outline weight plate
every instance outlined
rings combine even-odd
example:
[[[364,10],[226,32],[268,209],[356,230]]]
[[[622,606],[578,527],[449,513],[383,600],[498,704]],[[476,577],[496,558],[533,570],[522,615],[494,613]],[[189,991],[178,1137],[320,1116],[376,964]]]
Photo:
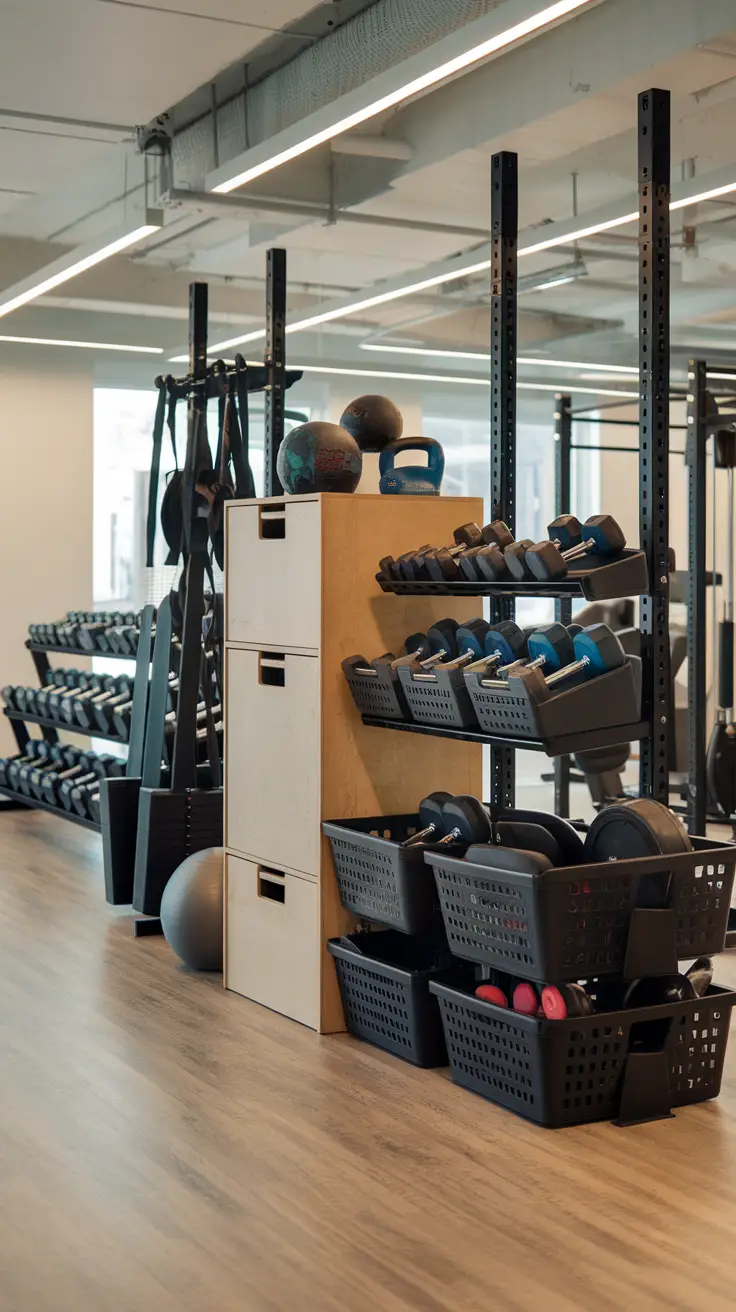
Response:
[[[601,810],[589,828],[584,845],[584,862],[595,863],[618,859],[622,860],[659,855],[669,855],[692,850],[692,844],[681,822],[666,806],[648,797],[622,803],[615,803]]]
[[[560,859],[556,864],[563,866],[577,865],[583,861],[584,847],[580,835],[568,821],[555,815],[537,811],[509,808],[497,815],[500,821],[517,821],[530,824],[540,825],[548,831],[556,842],[560,851]]]

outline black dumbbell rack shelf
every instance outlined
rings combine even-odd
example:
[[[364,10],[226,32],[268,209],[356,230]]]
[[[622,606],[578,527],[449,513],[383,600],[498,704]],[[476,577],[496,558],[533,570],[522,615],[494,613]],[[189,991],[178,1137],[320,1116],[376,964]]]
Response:
[[[526,738],[510,735],[488,735],[479,730],[436,726],[366,715],[362,716],[365,726],[405,731],[454,739],[488,745],[543,752],[552,757],[642,740],[649,734],[649,725],[644,722],[615,726],[548,739]]]
[[[104,659],[133,661],[137,658],[135,654],[86,649],[81,647],[61,645],[49,645],[34,643],[28,640],[25,645],[29,651],[50,654],[70,655],[88,657],[99,657]]]
[[[586,570],[571,570],[564,579],[547,583],[534,580],[518,582],[514,580],[489,583],[464,581],[388,580],[382,575],[376,576],[383,592],[399,595],[437,595],[463,597],[530,598],[561,598],[580,597],[590,601],[611,600],[648,593],[649,585],[646,555],[638,549],[628,549],[613,561],[598,557],[586,557]]]
[[[118,734],[105,731],[98,726],[88,728],[75,723],[40,716],[34,713],[15,710],[6,707],[4,714],[8,719],[33,724],[63,732],[82,734],[92,738],[114,742],[123,746],[127,746],[127,740],[122,738]]]
[[[5,797],[23,807],[45,811],[63,819],[68,820],[82,827],[99,834],[101,830],[101,826],[88,817],[82,817],[78,813],[67,811],[63,807],[53,805],[35,797],[14,791],[4,786],[0,786],[0,796]]]

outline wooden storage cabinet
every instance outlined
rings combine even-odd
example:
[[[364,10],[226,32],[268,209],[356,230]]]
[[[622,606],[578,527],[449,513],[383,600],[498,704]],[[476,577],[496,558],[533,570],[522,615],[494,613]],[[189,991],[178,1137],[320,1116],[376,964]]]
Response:
[[[320,869],[320,674],[318,657],[230,647],[226,654],[226,705],[231,708],[226,741],[226,771],[229,803],[226,813],[226,845],[230,849],[317,877]]]
[[[320,1029],[320,963],[313,946],[319,937],[320,904],[318,882],[228,854],[226,858],[226,901],[228,908],[225,943],[226,974],[229,988],[315,1029]]]
[[[436,789],[481,794],[481,748],[476,744],[365,727],[341,671],[342,659],[360,652],[370,659],[386,651],[402,652],[405,637],[449,615],[462,622],[482,613],[479,600],[441,597],[399,597],[382,593],[375,579],[379,557],[402,552],[427,541],[450,543],[456,525],[484,519],[481,499],[324,495],[226,504],[225,630],[227,671],[225,805],[226,881],[225,914],[225,986],[325,1034],[345,1029],[334,966],[325,947],[327,939],[349,931],[356,922],[340,905],[328,841],[321,835],[321,820],[414,811],[421,797]]]

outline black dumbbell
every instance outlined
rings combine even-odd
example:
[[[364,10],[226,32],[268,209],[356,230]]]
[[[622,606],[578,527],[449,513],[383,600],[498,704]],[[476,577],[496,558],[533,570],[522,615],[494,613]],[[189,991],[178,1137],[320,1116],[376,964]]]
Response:
[[[491,626],[483,618],[478,618],[459,625],[455,637],[458,656],[467,657],[476,661],[485,655],[485,645]]]
[[[74,692],[64,698],[60,705],[60,719],[66,723],[71,724],[76,724],[76,704],[79,699],[87,700],[94,696],[99,690],[101,676],[94,673],[82,671],[79,675]]]
[[[101,696],[93,700],[91,706],[97,726],[105,732],[112,732],[114,725],[114,711],[132,697],[132,680],[127,676],[117,676],[112,696],[106,697]]]
[[[462,842],[468,844],[477,844],[489,841],[492,836],[492,827],[488,812],[479,800],[469,795],[456,795],[443,806],[443,820],[447,832],[439,841],[440,847],[455,842]]]
[[[508,545],[503,552],[505,566],[509,576],[518,582],[530,577],[530,572],[526,562],[526,557],[529,550],[535,546],[531,539],[525,538]]]
[[[444,810],[446,804],[452,800],[452,796],[449,792],[438,791],[430,794],[419,803],[419,820],[423,828],[400,844],[401,848],[405,848],[436,841],[444,836],[446,832],[446,818]]]
[[[101,780],[105,778],[107,773],[104,761],[95,752],[87,752],[80,758],[75,767],[57,778],[56,794],[59,802],[65,810],[69,811],[73,809],[72,795],[76,788],[99,787]]]
[[[92,753],[80,752],[70,765],[68,753],[63,752],[59,762],[54,762],[40,773],[37,781],[32,780],[31,785],[33,790],[40,799],[51,805],[60,805],[60,786],[70,780],[74,781],[81,776],[89,773],[89,760]]]
[[[484,542],[488,545],[494,545],[503,553],[507,547],[513,544],[514,540],[513,534],[506,524],[500,520],[496,520],[483,527],[482,533]]]
[[[100,723],[97,713],[98,706],[103,705],[118,695],[119,689],[117,676],[103,675],[100,679],[100,685],[99,690],[93,693],[92,697],[77,699],[75,707],[75,718],[80,727],[86,728],[92,731],[96,728],[106,728],[106,722]]]
[[[438,582],[457,580],[460,576],[459,565],[456,558],[470,548],[481,546],[483,542],[483,532],[476,523],[468,523],[453,530],[454,545],[430,550],[423,553],[418,562],[421,575]]]
[[[53,672],[53,681],[36,691],[36,705],[38,714],[51,719],[58,719],[60,707],[60,700],[64,695],[75,691],[80,674],[79,670],[74,669],[60,669]]]
[[[37,714],[36,705],[36,695],[39,690],[28,686],[23,686],[19,685],[14,688],[14,698],[15,708],[21,712],[27,712],[33,714]]]
[[[68,768],[77,758],[81,753],[80,748],[70,748],[62,744],[48,745],[48,751],[38,757],[31,767],[21,767],[19,774],[19,790],[42,801],[42,786],[45,775],[59,773]]]
[[[410,665],[426,659],[433,654],[427,636],[421,633],[415,633],[408,636],[404,645],[404,653],[398,658],[392,653],[386,653],[370,663],[364,662],[362,667],[356,667],[356,672],[365,674],[376,673],[380,667],[387,666],[391,669],[396,669],[403,665]]]
[[[10,758],[0,758],[0,785],[14,791],[18,791],[17,782],[17,772],[20,766],[31,762],[35,759],[40,743],[30,739],[26,744],[23,751]]]
[[[591,552],[603,556],[617,555],[626,546],[626,539],[618,523],[609,515],[598,515],[589,518],[582,527],[583,540],[565,550],[560,550],[552,540],[534,544],[526,553],[525,562],[530,574],[539,581],[556,581],[567,576],[568,564],[579,560]]]
[[[437,622],[428,629],[427,638],[431,655],[419,662],[423,669],[429,669],[446,659],[450,659],[458,654],[456,637],[458,628],[457,622],[449,618]]]

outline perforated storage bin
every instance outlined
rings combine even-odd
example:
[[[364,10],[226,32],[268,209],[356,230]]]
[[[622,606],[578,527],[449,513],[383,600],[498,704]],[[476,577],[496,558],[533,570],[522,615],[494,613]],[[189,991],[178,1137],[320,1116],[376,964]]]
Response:
[[[630,656],[624,666],[575,684],[563,682],[546,700],[539,702],[530,694],[523,677],[509,672],[506,687],[494,687],[494,680],[479,672],[466,671],[462,676],[475,718],[482,731],[490,735],[507,735],[521,738],[551,740],[618,726],[631,726],[639,721],[641,706],[641,660]]]
[[[327,947],[334,959],[347,1027],[352,1034],[416,1065],[427,1068],[447,1065],[447,1054],[437,999],[429,992],[430,981],[445,981],[457,984],[472,982],[472,970],[460,963],[448,969],[445,963],[448,954],[429,936],[417,938],[385,930],[350,935],[328,941]],[[444,965],[434,964],[441,959]]]
[[[422,674],[409,667],[399,667],[399,676],[411,717],[418,723],[448,728],[478,728],[478,720],[465,683],[462,670],[443,671],[439,669]]]
[[[342,661],[342,668],[356,705],[361,714],[400,720],[410,720],[411,717],[397,671],[385,666],[381,666],[367,674],[359,671],[368,669],[362,657],[352,657]]]
[[[721,847],[695,837],[693,851],[680,854],[551,869],[535,876],[504,872],[446,855],[436,849],[425,851],[425,859],[434,869],[441,910],[452,954],[529,979],[548,982],[574,981],[590,976],[623,972],[632,912],[637,906],[669,908],[673,911],[677,959],[720,953],[724,946],[736,859],[736,846]]]
[[[706,997],[686,1002],[552,1021],[525,1016],[475,998],[473,994],[442,982],[431,982],[430,990],[439,1000],[453,1082],[547,1127],[559,1127],[618,1117],[630,1056],[664,1052],[670,1107],[704,1101],[719,1095],[731,1015],[736,993],[712,987]]]

